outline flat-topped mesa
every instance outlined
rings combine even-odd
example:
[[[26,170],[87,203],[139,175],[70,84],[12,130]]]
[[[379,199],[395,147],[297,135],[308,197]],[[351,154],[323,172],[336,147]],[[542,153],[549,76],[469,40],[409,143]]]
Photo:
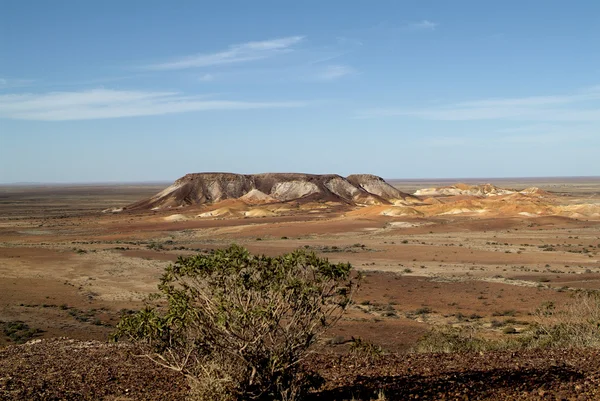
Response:
[[[366,174],[352,175],[346,178],[333,174],[321,175],[297,173],[268,173],[247,175],[231,173],[210,172],[188,174],[176,180],[174,184],[152,197],[127,206],[124,210],[154,210],[192,205],[208,204],[230,199],[238,199],[250,204],[296,201],[330,201],[356,205],[399,204],[415,202],[417,199],[396,189],[387,183],[380,177]]]

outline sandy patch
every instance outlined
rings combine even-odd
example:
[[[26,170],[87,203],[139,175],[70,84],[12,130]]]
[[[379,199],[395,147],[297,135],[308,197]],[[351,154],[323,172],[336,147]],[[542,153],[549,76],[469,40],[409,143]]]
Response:
[[[224,208],[220,208],[210,211],[202,213],[196,216],[197,217],[203,218],[226,217],[235,217],[237,214],[237,212],[230,208],[226,207]]]
[[[395,207],[388,208],[380,212],[380,215],[385,216],[423,216],[423,213],[418,211],[415,208],[397,206]]]
[[[170,222],[174,222],[187,221],[188,219],[185,215],[179,214],[174,214],[166,217],[164,217],[164,221]]]
[[[276,216],[276,213],[266,209],[262,209],[256,208],[245,212],[245,216],[248,217],[269,217]]]

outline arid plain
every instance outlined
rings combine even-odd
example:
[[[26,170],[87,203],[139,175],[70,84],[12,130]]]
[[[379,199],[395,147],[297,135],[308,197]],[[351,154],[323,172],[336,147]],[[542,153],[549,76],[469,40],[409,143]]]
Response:
[[[516,336],[527,327],[536,308],[548,302],[558,304],[569,301],[576,289],[600,289],[600,179],[593,178],[470,180],[464,186],[448,181],[387,180],[392,186],[413,196],[396,205],[356,205],[328,200],[263,202],[235,199],[178,208],[119,210],[125,206],[152,197],[170,184],[45,186],[25,185],[0,187],[0,322],[24,322],[38,338],[63,336],[78,339],[105,340],[123,311],[142,307],[144,298],[154,290],[163,269],[180,255],[189,255],[238,243],[257,253],[276,255],[303,247],[335,261],[349,262],[366,275],[355,304],[324,345],[334,351],[343,351],[347,340],[355,336],[371,341],[389,352],[409,350],[431,327],[443,325],[467,326],[489,337]],[[0,332],[0,346],[9,344],[15,340]]]

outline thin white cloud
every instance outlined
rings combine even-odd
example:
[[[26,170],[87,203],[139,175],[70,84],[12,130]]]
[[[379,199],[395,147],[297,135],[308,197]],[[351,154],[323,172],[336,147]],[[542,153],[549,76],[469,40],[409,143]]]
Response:
[[[365,110],[358,115],[366,118],[373,117],[400,116],[413,117],[434,120],[461,121],[478,120],[496,120],[545,121],[554,122],[558,121],[573,122],[600,121],[600,88],[592,87],[571,94],[550,96],[535,96],[516,98],[480,99],[482,100],[460,102],[438,107],[433,107],[416,109],[394,108],[384,108]]]
[[[409,24],[408,27],[415,30],[435,30],[439,25],[440,24],[427,20],[421,20],[421,21]]]
[[[187,96],[174,92],[121,91],[115,90],[98,89],[89,91],[69,92],[55,92],[39,94],[16,94],[0,95],[0,118],[28,120],[55,121],[103,119],[125,117],[159,115],[198,111],[221,110],[241,110],[279,108],[300,107],[305,105],[300,102],[257,102],[209,99],[201,96]]]
[[[20,87],[29,86],[34,82],[33,80],[25,79],[20,79],[4,78],[0,77],[0,90],[2,89],[6,89]]]
[[[214,81],[215,77],[213,74],[211,74],[207,73],[199,77],[199,80],[202,82],[209,82]]]
[[[214,53],[201,54],[189,56],[166,62],[147,66],[146,68],[152,70],[177,70],[203,67],[252,61],[269,58],[273,57],[280,54],[292,51],[291,47],[301,42],[305,36],[291,36],[286,37],[262,41],[249,42],[241,44],[231,45],[228,49]]]
[[[328,81],[336,80],[345,76],[353,74],[355,71],[354,69],[348,66],[342,65],[327,65],[324,70],[320,71],[317,75],[317,80]]]
[[[455,104],[461,107],[531,107],[557,105],[596,100],[600,100],[600,87],[590,87],[572,94],[548,96],[534,96],[518,98],[496,98],[462,102]]]

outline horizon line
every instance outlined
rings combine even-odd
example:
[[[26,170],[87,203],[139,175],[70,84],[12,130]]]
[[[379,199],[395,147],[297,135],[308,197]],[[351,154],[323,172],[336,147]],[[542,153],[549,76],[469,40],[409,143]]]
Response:
[[[581,176],[512,176],[490,177],[431,177],[409,178],[395,177],[391,178],[381,177],[388,181],[407,181],[411,182],[428,181],[457,181],[455,182],[478,180],[532,180],[539,179],[543,180],[554,179],[600,179],[600,175],[588,175]],[[58,181],[39,181],[7,182],[0,182],[0,186],[8,187],[13,186],[56,186],[67,185],[80,186],[103,185],[147,185],[171,183],[179,178],[174,179],[154,180],[124,181],[66,181],[62,182]]]

